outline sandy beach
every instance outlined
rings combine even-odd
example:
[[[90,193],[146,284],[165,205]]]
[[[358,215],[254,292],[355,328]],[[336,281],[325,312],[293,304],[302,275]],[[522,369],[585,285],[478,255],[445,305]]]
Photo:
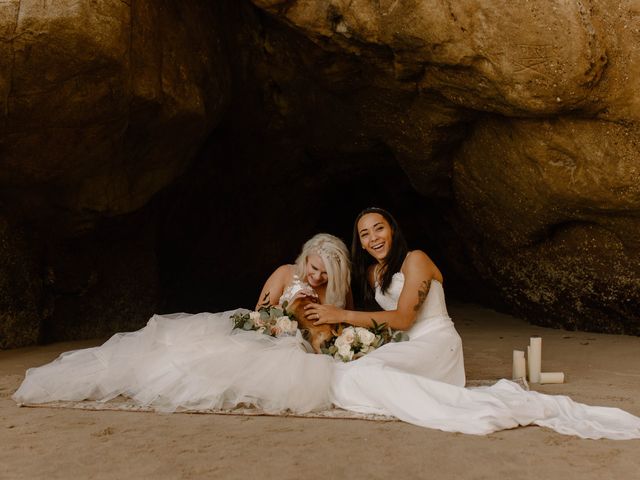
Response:
[[[183,414],[166,414],[17,407],[10,397],[21,381],[26,369],[52,360],[63,351],[97,345],[103,340],[55,344],[0,352],[0,479],[182,479],[206,478],[323,479],[445,478],[460,479],[640,479],[640,441],[584,440],[533,426],[479,436],[449,433],[417,427],[402,422]],[[571,396],[574,400],[589,404],[618,407],[640,416],[640,338],[548,329],[474,305],[452,304],[449,311],[463,339],[467,379],[494,379],[511,376],[511,350],[525,348],[531,335],[543,336],[543,371],[565,371],[567,381],[562,385],[532,385],[536,391]]]

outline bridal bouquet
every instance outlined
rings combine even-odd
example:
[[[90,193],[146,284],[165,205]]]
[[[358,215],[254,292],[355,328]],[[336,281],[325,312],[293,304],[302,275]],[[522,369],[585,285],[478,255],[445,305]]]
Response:
[[[276,306],[266,306],[262,307],[257,311],[246,313],[237,313],[230,316],[234,322],[234,328],[248,331],[255,330],[274,337],[289,336],[295,335],[298,328],[298,323],[290,317],[286,310],[286,302],[282,307]]]
[[[405,332],[399,331],[394,331],[385,324],[377,324],[373,319],[373,328],[368,328],[348,326],[339,330],[333,340],[331,344],[322,349],[323,353],[328,354],[339,360],[346,362],[357,359],[387,343],[392,342],[396,342],[408,340],[408,336]]]

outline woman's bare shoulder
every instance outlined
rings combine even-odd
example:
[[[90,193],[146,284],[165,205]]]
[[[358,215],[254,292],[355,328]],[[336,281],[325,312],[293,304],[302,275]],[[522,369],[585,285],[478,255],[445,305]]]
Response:
[[[405,264],[408,262],[414,263],[419,262],[429,262],[433,263],[428,255],[422,250],[416,249],[417,250],[412,250],[407,253],[405,260]]]
[[[280,266],[273,272],[272,276],[276,278],[282,279],[286,283],[290,283],[293,278],[295,274],[295,269],[296,271],[295,265],[291,264],[285,264]]]
[[[441,282],[443,281],[442,275],[439,269],[427,254],[421,250],[413,250],[408,253],[402,266],[401,271],[406,274],[409,272],[419,272],[423,275],[436,279]]]

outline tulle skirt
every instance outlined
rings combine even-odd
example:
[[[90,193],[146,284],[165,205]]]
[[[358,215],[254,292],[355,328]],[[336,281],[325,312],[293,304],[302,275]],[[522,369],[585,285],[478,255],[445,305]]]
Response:
[[[13,396],[18,403],[42,403],[59,400],[91,400],[108,401],[119,395],[128,396],[143,406],[151,406],[160,411],[170,412],[181,409],[220,409],[233,407],[241,403],[252,404],[268,412],[291,411],[301,413],[330,407],[329,395],[333,360],[329,356],[307,354],[308,345],[300,336],[275,338],[253,331],[234,330],[230,316],[237,311],[217,313],[154,315],[143,329],[133,332],[116,334],[100,347],[66,352],[49,364],[28,370],[24,382]]]
[[[524,390],[514,382],[502,380],[490,387],[465,388],[460,339],[446,318],[435,320],[409,342],[386,345],[360,359],[347,363],[338,362],[328,356],[307,353],[310,349],[299,333],[293,337],[274,338],[257,332],[232,329],[231,312],[217,313],[156,315],[139,331],[115,335],[102,346],[65,353],[49,364],[28,370],[24,381],[13,397],[18,403],[31,404],[62,400],[78,401],[88,399],[107,401],[119,395],[130,397],[140,404],[164,411],[232,408],[242,403],[255,405],[269,413],[288,411],[300,413],[329,408],[332,404],[354,412],[390,415],[419,426],[473,434],[487,434],[498,430],[533,424],[551,428],[561,433],[583,437],[621,439],[640,438],[640,419],[620,409],[582,405],[565,396],[546,395]]]

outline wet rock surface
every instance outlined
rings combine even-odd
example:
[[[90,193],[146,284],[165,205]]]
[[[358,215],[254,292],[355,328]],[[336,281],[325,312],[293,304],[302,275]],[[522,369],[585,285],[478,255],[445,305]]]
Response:
[[[517,120],[484,120],[456,155],[454,183],[458,205],[458,233],[465,241],[474,263],[484,279],[499,287],[506,302],[515,306],[528,318],[557,326],[639,334],[634,312],[638,304],[640,274],[637,207],[640,203],[640,133],[636,127],[585,119]]]
[[[0,349],[35,344],[40,338],[40,300],[42,296],[42,281],[33,249],[23,232],[8,222],[6,218],[0,216]]]

